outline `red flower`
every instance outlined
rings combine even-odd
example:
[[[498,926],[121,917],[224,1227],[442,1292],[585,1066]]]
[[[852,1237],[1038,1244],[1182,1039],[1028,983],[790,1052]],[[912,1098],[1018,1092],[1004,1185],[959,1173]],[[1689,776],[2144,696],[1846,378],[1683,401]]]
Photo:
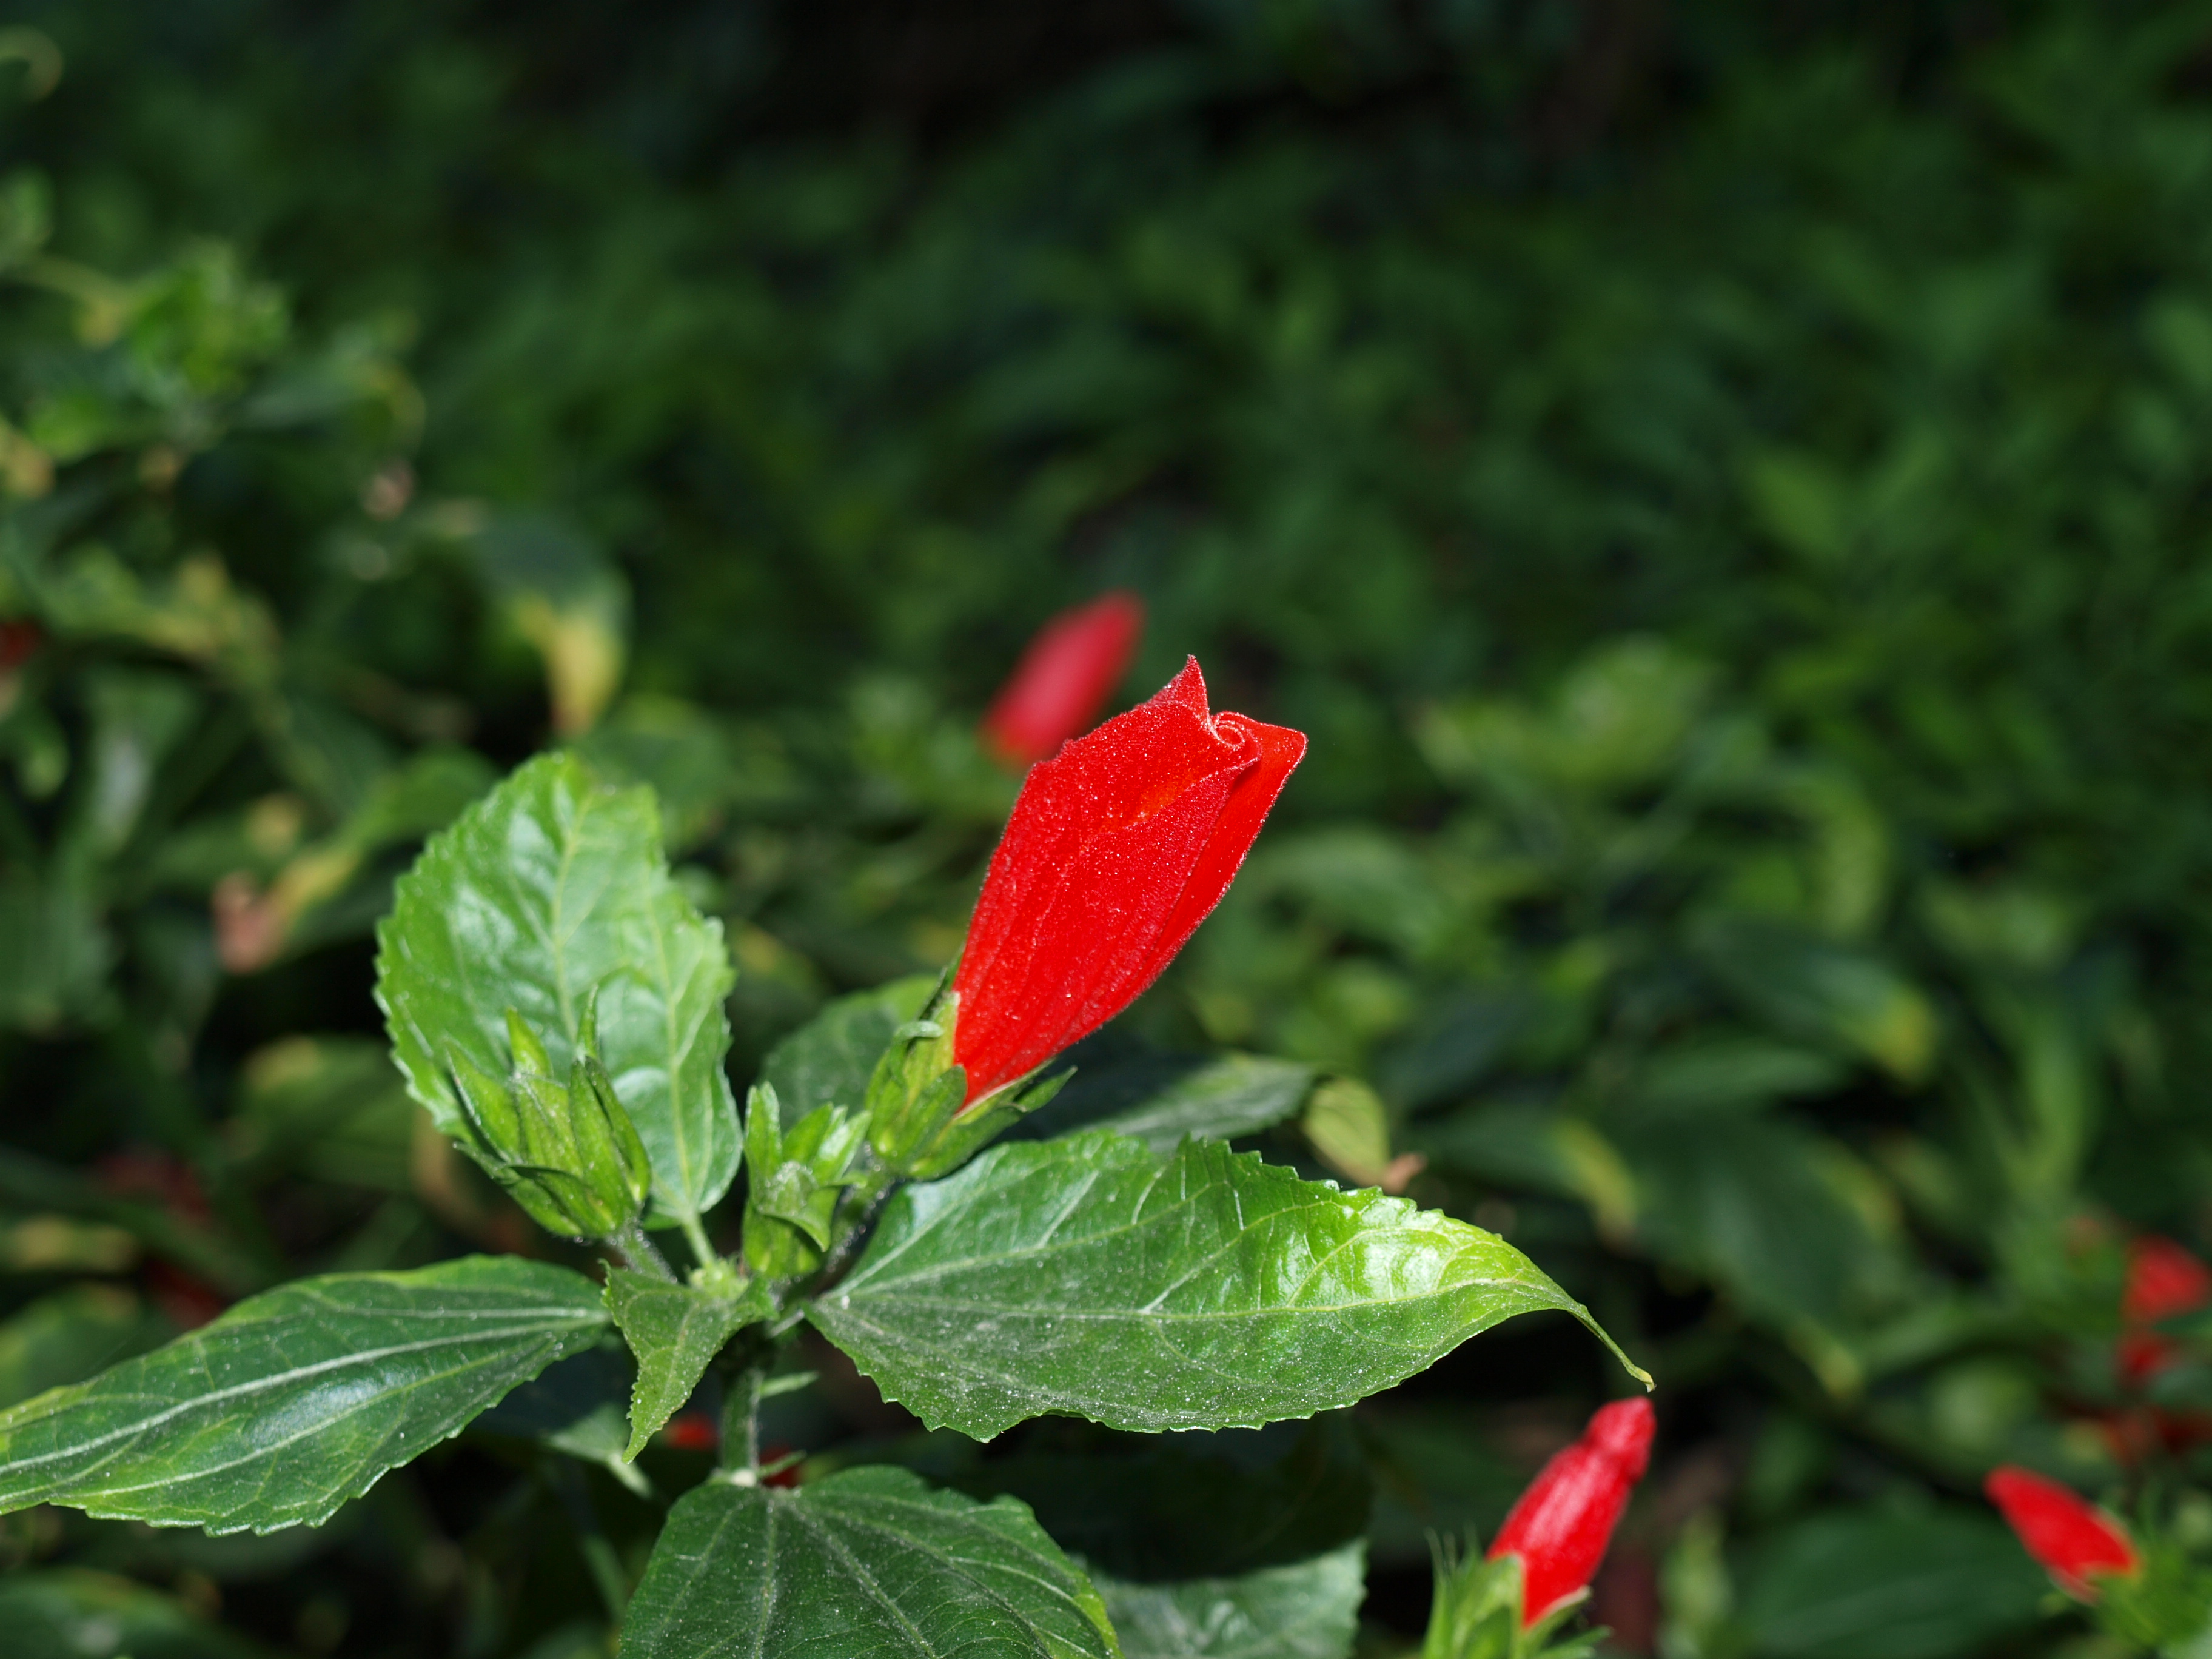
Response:
[[[1121,1012],[1154,981],[1224,893],[1307,742],[1303,734],[1231,713],[1211,714],[1196,659],[1151,700],[1074,740],[1030,772],[989,867],[953,984],[957,999],[952,1058],[966,1070],[966,1101],[972,1102],[1024,1076]]]
[[[2144,1236],[2131,1243],[2121,1313],[2126,1325],[2138,1328],[2199,1310],[2212,1303],[2212,1269],[2181,1245],[2161,1237]],[[2119,1369],[2125,1381],[2139,1385],[2170,1362],[2174,1345],[2168,1337],[2153,1329],[2134,1328],[2123,1334],[2116,1348]]]
[[[1053,617],[1038,632],[981,722],[981,734],[994,755],[1010,766],[1024,767],[1045,758],[1086,729],[1127,667],[1144,627],[1144,607],[1134,593],[1116,592]]]
[[[1517,1554],[1523,1566],[1523,1628],[1533,1626],[1582,1591],[1595,1574],[1632,1489],[1645,1471],[1656,1423],[1650,1400],[1640,1396],[1607,1405],[1594,1414],[1580,1440],[1553,1456],[1514,1505],[1486,1553],[1491,1560]]]
[[[2083,1601],[2094,1601],[2098,1591],[2087,1575],[2093,1573],[2132,1574],[2139,1567],[2139,1557],[2118,1522],[2060,1484],[2016,1466],[2002,1466],[1988,1475],[1984,1489],[2034,1559],[2051,1574],[2063,1589]]]

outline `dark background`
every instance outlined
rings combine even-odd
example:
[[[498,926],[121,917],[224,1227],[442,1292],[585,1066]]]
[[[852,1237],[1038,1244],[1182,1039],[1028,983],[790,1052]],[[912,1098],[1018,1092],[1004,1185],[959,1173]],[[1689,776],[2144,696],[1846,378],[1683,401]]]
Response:
[[[1598,1594],[1622,1652],[1884,1659],[2057,1651],[2070,1636],[1977,1495],[1990,1464],[2025,1460],[2126,1504],[2148,1490],[2211,1534],[2194,1459],[2202,1368],[2185,1353],[2148,1401],[2112,1371],[2122,1253],[2144,1231],[2203,1243],[2212,1134],[2202,1100],[2212,854],[2212,11],[2194,4],[1729,5],[1634,0],[1160,0],[1156,5],[74,3],[21,9],[65,63],[47,96],[7,70],[0,409],[10,423],[0,617],[37,620],[0,660],[0,1098],[5,1233],[53,1212],[128,1235],[115,1260],[9,1245],[0,1378],[10,1400],[84,1371],[270,1278],[528,1241],[420,1147],[377,1052],[368,929],[416,842],[495,773],[563,734],[668,802],[671,847],[736,945],[737,1077],[827,996],[945,959],[1012,788],[969,744],[971,722],[1039,622],[1110,586],[1137,590],[1152,617],[1128,700],[1199,653],[1217,703],[1307,730],[1313,749],[1231,900],[1121,1034],[1133,1043],[1286,1054],[1375,1086],[1425,1200],[1505,1231],[1661,1376],[1662,1453]],[[470,1440],[392,1480],[324,1535],[232,1547],[47,1514],[5,1522],[15,1595],[73,1620],[115,1595],[154,1624],[187,1607],[289,1650],[560,1656],[599,1639],[569,1525],[583,1503],[634,1559],[651,1511],[535,1450]],[[1619,1382],[1580,1335],[1538,1325],[1486,1335],[1346,1426],[1374,1481],[1373,1650],[1425,1613],[1425,1528],[1492,1525],[1528,1470]],[[900,1430],[847,1390],[793,1429],[822,1447]],[[157,1216],[180,1214],[231,1257],[164,1245]],[[622,666],[599,693],[574,650]]]

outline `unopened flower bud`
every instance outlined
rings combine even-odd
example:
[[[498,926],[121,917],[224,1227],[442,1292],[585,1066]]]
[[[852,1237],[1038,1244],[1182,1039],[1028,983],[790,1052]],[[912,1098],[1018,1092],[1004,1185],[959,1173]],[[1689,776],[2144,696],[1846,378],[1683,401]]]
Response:
[[[507,1014],[513,1071],[506,1081],[492,1078],[457,1053],[448,1060],[471,1133],[459,1138],[464,1149],[539,1224],[566,1237],[612,1237],[641,1214],[650,1187],[650,1165],[641,1140],[598,1054],[595,999],[586,1001],[566,1080],[559,1079],[544,1044],[515,1011]]]

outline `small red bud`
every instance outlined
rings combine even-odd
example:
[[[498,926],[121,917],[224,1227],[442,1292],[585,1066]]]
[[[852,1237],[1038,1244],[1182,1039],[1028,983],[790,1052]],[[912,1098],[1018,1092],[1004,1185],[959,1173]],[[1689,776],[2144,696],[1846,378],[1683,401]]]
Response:
[[[2121,1314],[2127,1326],[2140,1328],[2202,1309],[2212,1302],[2212,1269],[2182,1245],[2162,1237],[2145,1236],[2130,1243]],[[2154,1330],[2135,1328],[2125,1332],[2116,1346],[2120,1374],[2130,1383],[2141,1384],[2170,1362],[2174,1346],[2168,1336]]]
[[[1595,1574],[1633,1488],[1646,1469],[1656,1419],[1649,1399],[1639,1396],[1607,1405],[1595,1413],[1580,1439],[1553,1457],[1516,1501],[1486,1553],[1490,1559],[1518,1554],[1523,1567],[1523,1627],[1532,1626],[1585,1588]]]
[[[672,1449],[685,1451],[714,1451],[720,1444],[719,1428],[714,1419],[705,1413],[682,1413],[668,1421],[659,1433],[662,1442]]]
[[[0,619],[0,674],[12,672],[35,653],[43,640],[43,635],[38,624],[26,618]]]
[[[2139,1568],[2138,1554],[2119,1522],[2063,1486],[2022,1468],[2009,1465],[1998,1468],[1987,1477],[1984,1489],[2031,1555],[2066,1591],[2083,1601],[2095,1601],[2098,1591],[2087,1575],[2093,1573],[2134,1574]]]
[[[1054,754],[1063,743],[1085,732],[1127,669],[1144,628],[1144,607],[1133,592],[1116,592],[1053,617],[1038,631],[981,723],[981,734],[996,757],[1012,767],[1025,768]]]

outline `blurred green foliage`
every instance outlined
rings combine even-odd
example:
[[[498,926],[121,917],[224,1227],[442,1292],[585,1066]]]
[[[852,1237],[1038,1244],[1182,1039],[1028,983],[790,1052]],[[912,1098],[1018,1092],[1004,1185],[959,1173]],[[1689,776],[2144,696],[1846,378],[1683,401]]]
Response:
[[[1972,1496],[1984,1469],[2014,1458],[2130,1498],[2154,1486],[2212,1533],[2197,1432],[2212,1371],[2191,1352],[2142,1398],[2112,1366],[2124,1243],[2138,1230],[2212,1241],[2212,1122],[2197,1095],[2212,985],[2212,9],[2194,4],[1741,8],[1608,0],[1231,0],[900,21],[889,6],[434,7],[52,0],[0,41],[0,1391],[15,1399],[147,1346],[218,1298],[312,1267],[406,1264],[527,1234],[419,1125],[370,1044],[368,930],[410,849],[507,765],[553,740],[659,791],[681,878],[733,939],[738,1076],[828,994],[942,963],[1012,787],[977,754],[968,725],[1038,621],[1110,585],[1140,591],[1152,617],[1132,697],[1197,652],[1219,705],[1307,729],[1313,750],[1230,900],[1115,1042],[1278,1054],[1344,1080],[1303,1152],[1367,1180],[1412,1152],[1415,1194],[1506,1232],[1585,1301],[1661,1377],[1662,1456],[1597,1597],[1624,1652],[1869,1659],[2038,1651],[2039,1587]],[[111,1628],[147,1652],[233,1652],[207,1617],[301,1652],[588,1652],[599,1610],[568,1528],[586,1504],[599,1581],[640,1531],[641,1498],[517,1443],[465,1443],[310,1534],[209,1541],[40,1513],[0,1528],[7,1597],[62,1650]],[[1487,1526],[1608,1383],[1583,1345],[1504,1334],[1472,1382],[1450,1366],[1354,1414],[1374,1497],[1370,1625],[1419,1626],[1428,1527]],[[790,1419],[803,1444],[899,1427],[836,1390]]]

